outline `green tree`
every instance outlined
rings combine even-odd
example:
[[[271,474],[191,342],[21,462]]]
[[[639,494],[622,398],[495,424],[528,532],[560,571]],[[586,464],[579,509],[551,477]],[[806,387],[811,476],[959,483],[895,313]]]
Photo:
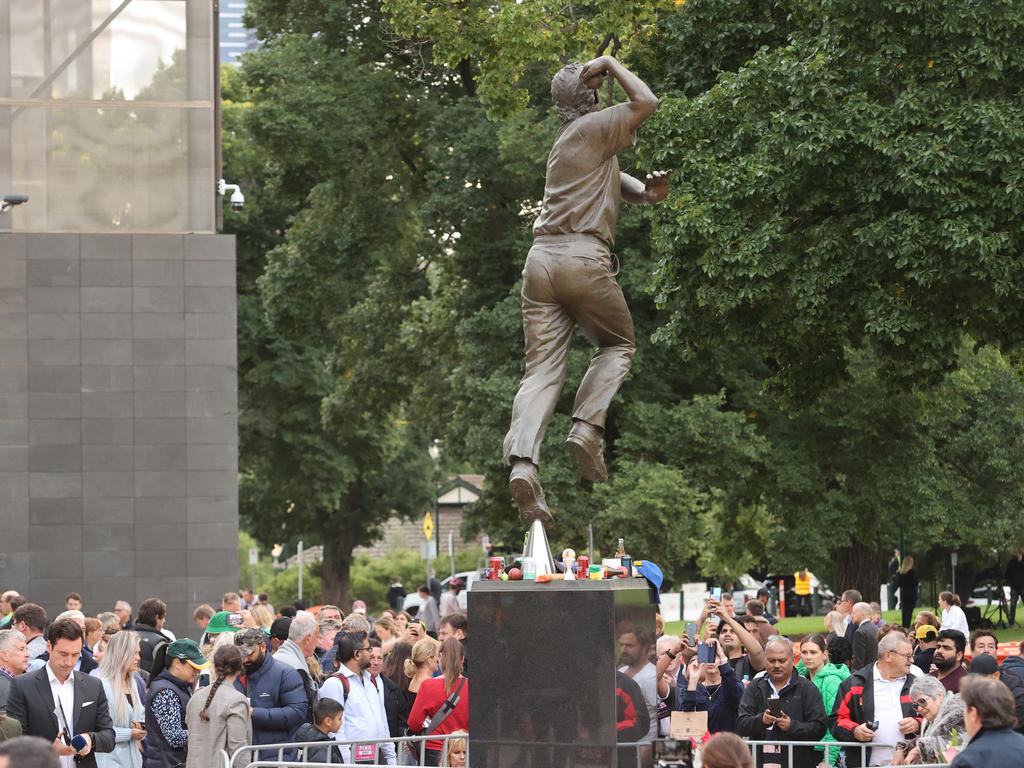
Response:
[[[875,4],[705,0],[555,5],[537,0],[501,6],[388,0],[384,8],[338,0],[293,4],[254,0],[250,7],[266,47],[246,62],[232,109],[244,114],[229,130],[229,158],[267,204],[228,218],[240,233],[243,511],[265,543],[299,536],[336,537],[323,568],[326,597],[343,595],[352,546],[371,540],[387,514],[420,512],[429,497],[428,437],[444,438],[446,463],[487,473],[486,494],[473,507],[466,526],[516,544],[524,531],[507,494],[499,447],[523,365],[519,283],[555,123],[548,105],[547,78],[562,61],[615,49],[654,86],[663,104],[623,168],[674,168],[674,194],[659,210],[624,212],[616,249],[640,347],[630,376],[609,415],[607,441],[613,481],[605,488],[584,488],[561,450],[572,396],[591,352],[582,339],[572,351],[566,388],[543,449],[545,487],[556,516],[552,547],[581,546],[591,523],[600,550],[624,534],[634,555],[659,561],[674,578],[810,567],[838,586],[873,591],[901,530],[913,551],[937,558],[952,545],[975,558],[991,557],[1011,525],[1021,489],[1009,468],[1018,461],[1021,372],[992,342],[1013,342],[1019,321],[1020,153],[1020,11],[1009,3]]]
[[[672,199],[655,213],[655,241],[661,255],[652,289],[670,317],[659,337],[691,352],[712,343],[755,345],[776,367],[775,379],[798,398],[827,385],[848,371],[848,351],[870,346],[896,384],[935,383],[956,364],[965,332],[977,342],[1016,345],[1021,337],[1024,180],[1018,159],[1024,151],[1024,63],[1017,42],[1024,31],[1024,15],[1018,3],[928,2],[909,5],[893,0],[870,4],[833,0],[802,9],[792,17],[784,43],[762,46],[738,67],[695,89],[703,58],[666,24],[654,44],[689,62],[665,70],[664,99],[640,152],[647,162],[674,168],[678,176]],[[679,14],[698,13],[704,2],[685,3]],[[709,3],[725,16],[727,3]],[[791,3],[770,3],[784,11]]]

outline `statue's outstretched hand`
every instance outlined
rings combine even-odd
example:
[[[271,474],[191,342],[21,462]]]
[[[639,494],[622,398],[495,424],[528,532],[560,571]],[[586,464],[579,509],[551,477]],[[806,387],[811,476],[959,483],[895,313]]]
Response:
[[[646,175],[644,196],[648,204],[656,204],[661,202],[666,199],[669,191],[670,183],[669,179],[671,171],[655,171]]]

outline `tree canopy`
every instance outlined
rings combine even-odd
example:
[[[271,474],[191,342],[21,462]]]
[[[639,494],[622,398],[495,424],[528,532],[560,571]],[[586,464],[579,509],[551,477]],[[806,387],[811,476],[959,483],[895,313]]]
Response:
[[[520,277],[556,124],[547,97],[549,76],[564,62],[613,51],[649,82],[662,101],[622,168],[674,170],[673,192],[663,206],[624,212],[616,247],[639,341],[633,371],[612,407],[606,431],[612,482],[594,490],[581,485],[561,448],[574,390],[591,352],[582,338],[573,348],[567,385],[543,448],[542,476],[556,518],[552,547],[580,546],[591,523],[599,548],[623,534],[635,556],[651,557],[676,578],[810,567],[843,587],[877,585],[887,551],[903,537],[912,552],[939,555],[956,548],[983,563],[1010,544],[1024,488],[1019,479],[1024,391],[1017,349],[1022,315],[1022,38],[1024,11],[1014,2],[879,3],[721,0],[462,3],[386,0],[383,7],[345,0],[251,0],[250,11],[264,45],[243,64],[225,157],[259,202],[228,222],[240,235],[243,511],[264,542],[307,531],[331,543],[324,584],[343,592],[352,546],[370,540],[386,516],[422,512],[431,494],[426,448],[433,436],[443,439],[446,468],[486,472],[488,488],[467,523],[514,544],[523,532],[508,494],[499,449],[522,368]]]

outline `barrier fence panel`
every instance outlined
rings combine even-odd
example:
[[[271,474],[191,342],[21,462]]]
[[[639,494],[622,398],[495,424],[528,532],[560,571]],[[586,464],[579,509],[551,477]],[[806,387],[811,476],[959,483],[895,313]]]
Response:
[[[448,740],[455,738],[466,738],[461,734],[432,734],[428,736],[410,736],[398,738],[349,740],[339,741],[294,742],[260,745],[249,745],[239,748],[229,759],[227,768],[247,768],[258,765],[281,766],[302,765],[309,766],[322,765],[305,760],[308,748],[323,749],[327,747],[350,748],[356,745],[373,745],[394,744],[399,755],[404,747],[408,746],[420,766],[425,765],[426,741],[442,742],[442,753],[446,753]],[[361,768],[367,768],[367,763],[359,762]],[[334,761],[333,766],[339,768],[339,763]],[[442,760],[442,765],[446,765],[446,761]]]
[[[305,760],[307,747],[322,749],[326,746],[352,746],[356,744],[370,744],[395,743],[400,747],[405,744],[414,745],[419,753],[419,765],[424,765],[424,745],[427,740],[444,742],[446,747],[448,739],[465,737],[448,734],[387,739],[326,742],[299,742],[268,745],[253,745],[241,748],[229,758],[226,753],[222,753],[226,768],[388,768],[386,763],[316,763]],[[745,740],[751,751],[752,758],[756,761],[758,748],[767,746],[783,748],[781,758],[785,768],[794,768],[794,749],[820,747],[849,750],[854,749],[861,751],[861,765],[867,765],[868,751],[873,748],[891,748],[895,745],[854,742],[817,741]],[[650,763],[649,754],[646,760],[642,758],[643,750],[652,748],[652,741],[617,744],[617,750],[634,749],[636,753],[636,765],[641,766]],[[299,750],[294,759],[285,759],[284,752]],[[923,764],[914,768],[940,768],[940,764]],[[266,756],[266,751],[277,752],[276,758]],[[447,761],[442,759],[442,766],[447,766]]]

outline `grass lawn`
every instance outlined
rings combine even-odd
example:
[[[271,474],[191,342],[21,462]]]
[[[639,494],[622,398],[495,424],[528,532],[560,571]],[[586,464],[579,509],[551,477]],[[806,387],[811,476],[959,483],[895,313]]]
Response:
[[[781,634],[794,638],[816,632],[825,633],[823,617],[812,617],[789,618],[781,619],[776,626]],[[1000,642],[1007,642],[1024,640],[1024,628],[1016,627],[1010,630],[1004,629],[995,631]],[[665,634],[676,635],[682,633],[684,621],[666,623]],[[901,615],[899,611],[890,611],[883,614],[886,621],[892,623],[900,621]]]

